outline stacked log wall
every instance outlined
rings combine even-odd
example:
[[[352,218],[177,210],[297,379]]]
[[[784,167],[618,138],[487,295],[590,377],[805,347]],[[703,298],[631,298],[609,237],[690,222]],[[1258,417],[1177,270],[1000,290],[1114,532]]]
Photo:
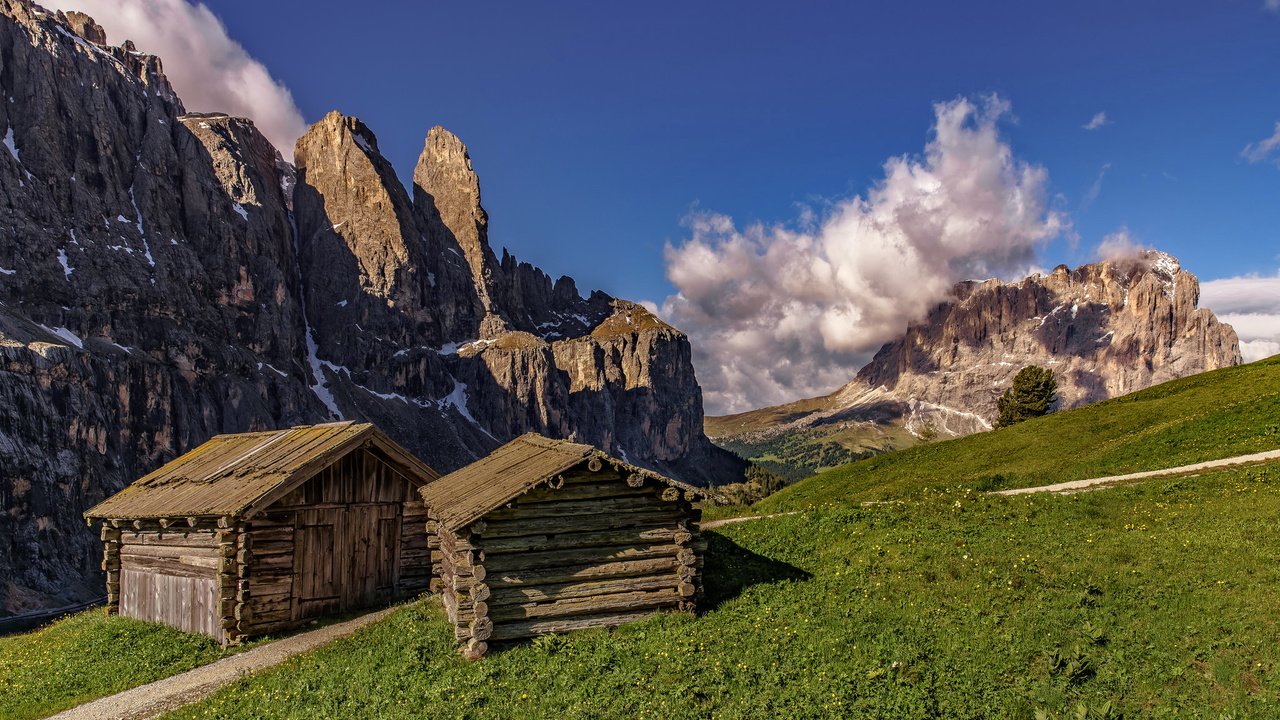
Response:
[[[248,577],[237,585],[238,594],[252,607],[252,618],[240,628],[246,637],[281,632],[297,625],[294,615],[294,580],[296,541],[296,512],[286,510],[266,512],[251,519],[246,526],[250,558]]]
[[[402,520],[400,530],[400,570],[398,595],[414,595],[431,590],[433,559],[433,554],[438,557],[438,540],[433,547],[432,539],[428,534],[426,525],[427,519],[425,506],[419,498],[404,503]]]
[[[666,609],[692,610],[701,591],[700,572],[703,545],[696,528],[699,512],[681,491],[644,476],[585,470],[553,478],[456,533],[440,527],[442,598],[465,654],[474,658],[484,654],[490,641],[507,641],[586,628],[616,626]]]
[[[118,614],[120,605],[120,566],[121,530],[104,523],[101,529],[100,537],[104,545],[104,550],[102,568],[106,576],[106,585],[107,593],[105,611],[107,615]]]
[[[247,580],[249,569],[247,543],[244,525],[229,518],[219,519],[219,528],[215,533],[218,548],[219,562],[217,570],[217,613],[224,645],[240,642],[247,634],[244,630],[251,622],[251,610],[246,598],[239,593],[240,584]]]

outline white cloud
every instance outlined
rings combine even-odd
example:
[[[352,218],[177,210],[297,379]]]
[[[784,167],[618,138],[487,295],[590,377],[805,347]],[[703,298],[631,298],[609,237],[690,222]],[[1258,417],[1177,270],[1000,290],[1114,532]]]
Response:
[[[225,26],[204,3],[192,4],[186,0],[41,0],[42,4],[54,9],[82,11],[92,16],[106,30],[109,43],[118,44],[127,39],[134,41],[139,50],[160,56],[166,73],[188,110],[223,112],[251,117],[259,129],[287,158],[291,159],[295,142],[307,126],[288,89],[273,78],[263,64],[251,57],[241,45],[229,37]]]
[[[1135,258],[1143,253],[1152,249],[1138,241],[1132,234],[1127,227],[1123,227],[1118,230],[1105,236],[1101,243],[1096,247],[1096,254],[1099,260],[1115,260]]]
[[[1264,4],[1264,8],[1268,10],[1276,12],[1280,12],[1280,0],[1265,0]]]
[[[1088,123],[1082,126],[1085,130],[1096,130],[1110,123],[1104,110],[1095,114]]]
[[[837,202],[815,225],[739,227],[730,217],[705,212],[689,218],[691,237],[681,245],[666,248],[667,275],[679,292],[664,302],[661,314],[693,337],[699,377],[710,413],[734,412],[829,391],[843,383],[881,345],[948,296],[958,279],[1022,275],[1035,263],[1037,247],[1063,232],[1067,221],[1047,207],[1047,171],[1014,158],[997,125],[1011,107],[994,95],[977,104],[964,98],[936,105],[934,131],[921,157],[896,156],[884,164],[884,177],[863,196]]]
[[[1101,192],[1104,179],[1111,167],[1111,163],[1105,163],[1101,168],[1095,180],[1087,191],[1082,201],[1081,205],[1082,209],[1088,208],[1092,203],[1096,201]]]
[[[1251,163],[1260,163],[1269,159],[1280,147],[1280,122],[1276,122],[1274,133],[1269,137],[1255,143],[1248,144],[1241,152],[1242,157]],[[1280,4],[1280,0],[1275,1]]]
[[[1280,274],[1273,277],[1243,276],[1208,281],[1201,284],[1201,305],[1212,309],[1219,319],[1232,325],[1240,338],[1241,352],[1247,362],[1280,354]]]

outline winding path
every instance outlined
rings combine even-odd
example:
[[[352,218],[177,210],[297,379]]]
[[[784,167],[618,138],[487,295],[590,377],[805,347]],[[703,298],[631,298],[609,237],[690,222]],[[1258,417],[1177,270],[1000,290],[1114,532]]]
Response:
[[[198,701],[237,680],[275,666],[296,655],[310,651],[335,640],[350,636],[360,629],[386,617],[402,606],[394,606],[346,621],[284,638],[185,672],[84,704],[52,716],[49,720],[148,720],[164,713]]]
[[[1280,459],[1280,449],[1270,451],[1157,470],[1079,480],[1043,486],[996,491],[991,494],[1006,496],[1048,492],[1057,493],[1069,493],[1102,487],[1134,480],[1197,473],[1202,471],[1236,466],[1257,464]]]
[[[793,511],[789,512],[760,515],[746,515],[703,522],[699,524],[699,530],[713,529],[727,525],[768,518],[786,516],[799,514],[800,511]]]

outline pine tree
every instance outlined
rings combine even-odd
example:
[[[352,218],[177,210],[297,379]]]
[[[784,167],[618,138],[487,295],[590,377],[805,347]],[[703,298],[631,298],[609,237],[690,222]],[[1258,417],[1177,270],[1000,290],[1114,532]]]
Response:
[[[1051,370],[1037,366],[1027,366],[1018,372],[1013,381],[1012,386],[1001,395],[997,402],[998,417],[996,427],[1006,427],[1031,418],[1046,415],[1058,398],[1056,380]]]

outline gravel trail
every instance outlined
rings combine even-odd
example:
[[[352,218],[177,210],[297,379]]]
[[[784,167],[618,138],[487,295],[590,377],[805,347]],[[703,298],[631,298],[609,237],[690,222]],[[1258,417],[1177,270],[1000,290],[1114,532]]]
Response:
[[[1072,481],[1037,487],[1011,489],[993,492],[999,495],[1017,495],[1048,492],[1057,493],[1070,493],[1135,480],[1158,477],[1182,475],[1234,466],[1256,464],[1280,459],[1280,449],[1271,451],[1157,470]]]

